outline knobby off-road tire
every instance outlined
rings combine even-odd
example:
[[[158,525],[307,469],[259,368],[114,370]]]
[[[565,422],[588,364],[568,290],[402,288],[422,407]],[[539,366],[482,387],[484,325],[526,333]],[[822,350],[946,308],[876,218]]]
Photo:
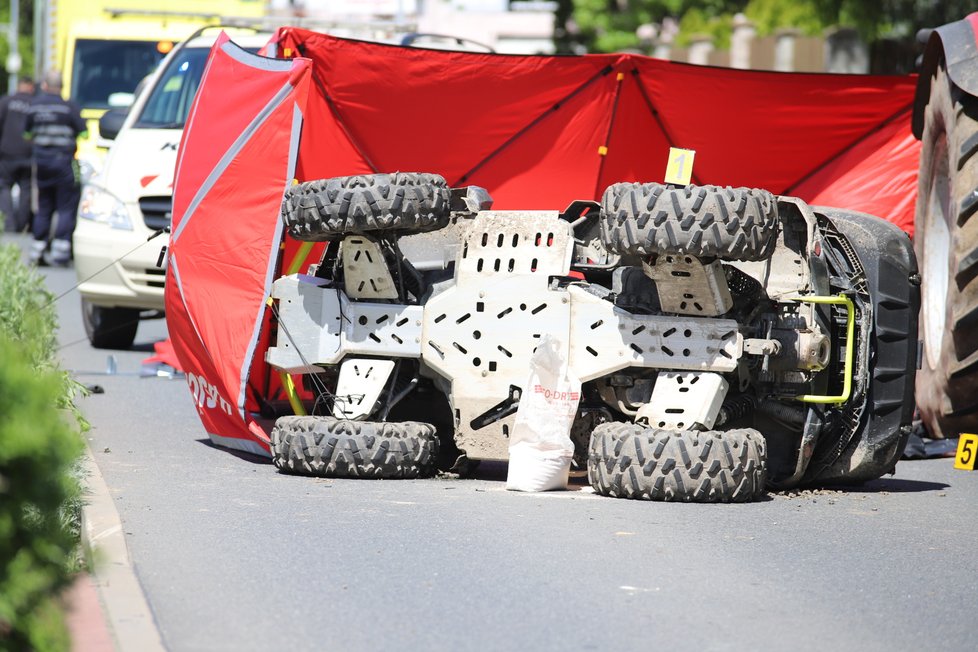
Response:
[[[282,206],[282,216],[289,233],[295,239],[305,241],[325,241],[340,238],[347,235],[387,233],[391,235],[418,233],[439,229],[447,224],[450,216],[450,191],[444,179],[440,175],[419,173],[395,173],[341,177],[312,181],[292,186],[286,191]]]
[[[294,474],[330,477],[396,478],[428,477],[435,472],[438,449],[438,440],[433,425],[417,422],[389,422],[385,423],[356,421],[317,416],[288,416],[277,419],[272,432],[272,456],[274,464],[281,470]]]
[[[922,418],[932,438],[954,437],[962,432],[978,432],[978,215],[978,197],[974,192],[978,185],[978,99],[965,94],[950,81],[943,64],[933,76],[929,101],[926,107],[915,223],[914,243],[922,278],[920,336],[924,344],[924,354],[916,385],[916,402]]]
[[[673,187],[655,183],[618,183],[607,188],[602,198],[601,229],[603,241],[610,251],[621,254],[674,254],[742,261],[763,260],[770,256],[775,246],[779,220],[776,199],[771,193],[761,189],[702,186]]]
[[[756,430],[744,429],[721,432],[672,431],[627,423],[607,423],[595,428],[590,442],[588,462],[588,476],[590,483],[598,494],[615,497],[653,500],[707,502],[747,502],[763,496],[767,472],[766,442]]]

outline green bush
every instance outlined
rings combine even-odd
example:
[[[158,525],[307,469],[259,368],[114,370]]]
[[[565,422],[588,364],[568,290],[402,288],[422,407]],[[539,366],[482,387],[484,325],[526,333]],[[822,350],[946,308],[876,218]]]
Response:
[[[56,320],[53,308],[53,297],[45,288],[42,280],[34,269],[24,266],[21,262],[22,253],[17,245],[0,246],[0,334],[4,334],[21,345],[33,366],[40,367],[51,365],[57,346],[56,332]]]
[[[59,590],[67,584],[78,567],[79,516],[81,497],[77,464],[84,446],[79,432],[81,421],[65,418],[74,411],[73,399],[75,384],[54,362],[56,349],[55,320],[50,296],[35,271],[22,267],[17,247],[0,247],[0,650],[67,650],[69,643],[57,601]]]

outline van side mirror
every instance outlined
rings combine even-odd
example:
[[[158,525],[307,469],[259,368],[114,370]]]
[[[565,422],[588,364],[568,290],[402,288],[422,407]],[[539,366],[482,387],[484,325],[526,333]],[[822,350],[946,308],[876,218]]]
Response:
[[[107,140],[114,140],[118,135],[128,113],[128,108],[115,108],[107,111],[99,120],[98,124],[100,137]]]

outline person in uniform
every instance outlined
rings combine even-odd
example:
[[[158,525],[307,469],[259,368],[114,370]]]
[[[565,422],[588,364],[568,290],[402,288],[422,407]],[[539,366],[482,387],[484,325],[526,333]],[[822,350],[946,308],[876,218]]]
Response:
[[[0,100],[0,210],[4,215],[6,232],[20,232],[31,227],[31,161],[32,145],[24,136],[29,107],[34,95],[34,84],[32,78],[21,78],[18,83],[16,92]],[[18,190],[19,194],[16,206],[13,201],[12,192],[14,185]]]
[[[78,105],[61,97],[62,78],[59,72],[48,72],[43,79],[40,92],[31,103],[27,117],[26,128],[32,142],[32,159],[37,197],[36,213],[33,226],[33,241],[29,256],[33,264],[49,263],[56,266],[68,266],[71,258],[71,240],[74,229],[80,192],[75,154],[77,138],[87,131]],[[43,256],[50,240],[50,257],[45,261]]]

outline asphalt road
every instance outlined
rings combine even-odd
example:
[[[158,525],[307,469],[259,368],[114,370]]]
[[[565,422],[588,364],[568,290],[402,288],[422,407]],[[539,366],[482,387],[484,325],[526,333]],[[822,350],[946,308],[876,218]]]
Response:
[[[87,437],[119,511],[135,566],[167,647],[172,650],[595,650],[661,648],[673,650],[975,650],[974,606],[978,593],[978,474],[954,470],[950,459],[899,463],[896,474],[852,490],[780,495],[746,505],[665,504],[597,498],[584,483],[562,493],[521,494],[504,491],[505,465],[484,465],[476,478],[405,481],[322,480],[282,475],[266,460],[211,447],[193,409],[185,381],[138,376],[153,341],[166,336],[163,321],[142,323],[135,350],[115,352],[117,375],[105,375],[107,351],[93,350],[84,339],[77,292],[58,300],[62,362],[81,382],[105,388],[79,402],[93,426]],[[45,270],[50,288],[59,295],[75,283],[72,270]]]

